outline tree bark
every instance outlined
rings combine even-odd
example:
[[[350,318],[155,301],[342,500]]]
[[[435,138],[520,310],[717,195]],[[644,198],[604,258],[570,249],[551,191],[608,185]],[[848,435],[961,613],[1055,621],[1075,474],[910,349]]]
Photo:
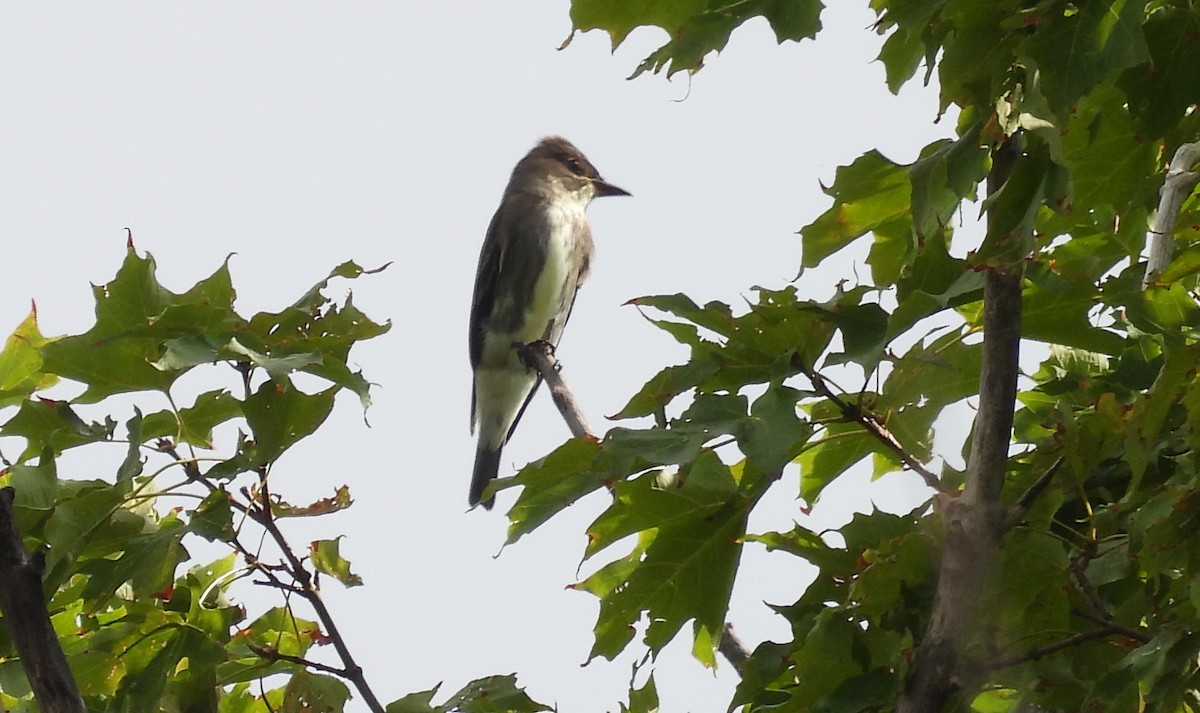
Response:
[[[1182,144],[1176,152],[1169,166],[1163,186],[1160,192],[1160,202],[1149,233],[1150,253],[1143,282],[1143,289],[1148,288],[1170,262],[1174,253],[1175,237],[1172,233],[1183,203],[1200,183],[1200,171],[1192,170],[1200,161],[1200,142]]]
[[[958,497],[941,497],[944,538],[939,574],[929,624],[914,657],[913,667],[896,709],[898,713],[934,713],[942,710],[972,673],[963,654],[976,620],[978,605],[1002,529],[1004,512],[1000,498],[1005,477],[1015,405],[1020,337],[1021,295],[1021,268],[1002,265],[985,269],[983,326],[984,340],[978,409],[973,431],[964,490]],[[1018,137],[1011,137],[993,153],[993,166],[988,178],[988,194],[995,193],[1006,180],[1016,159]]]
[[[0,610],[17,649],[23,667],[40,709],[45,713],[87,713],[50,620],[43,591],[42,578],[45,562],[40,554],[29,555],[14,521],[12,507],[15,491],[10,487],[0,488]]]

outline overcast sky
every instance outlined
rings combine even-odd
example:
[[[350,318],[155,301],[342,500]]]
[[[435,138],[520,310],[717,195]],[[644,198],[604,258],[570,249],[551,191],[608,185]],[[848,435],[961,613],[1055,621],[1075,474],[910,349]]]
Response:
[[[516,672],[533,697],[568,711],[614,710],[625,695],[634,655],[584,666],[598,604],[592,596],[564,588],[576,580],[586,526],[606,505],[598,493],[500,555],[512,493],[503,493],[494,512],[465,511],[474,444],[468,433],[469,378],[466,325],[478,248],[513,164],[544,134],[565,135],[632,198],[604,199],[590,209],[598,253],[559,352],[566,374],[597,429],[659,368],[686,359],[685,350],[622,303],[639,295],[679,292],[741,306],[753,285],[780,288],[796,275],[800,252],[797,231],[829,206],[818,184],[872,146],[905,163],[930,139],[951,135],[953,116],[935,125],[936,93],[916,85],[894,98],[886,90],[867,3],[834,3],[818,41],[778,46],[764,21],[749,23],[697,77],[625,79],[664,35],[639,30],[613,57],[607,36],[590,32],[558,52],[570,29],[567,2],[519,2],[55,4],[10,6],[0,30],[0,224],[4,237],[4,283],[0,290],[0,327],[10,332],[36,299],[44,333],[76,333],[92,324],[90,287],[110,280],[125,255],[125,226],[158,261],[160,279],[177,292],[213,272],[229,253],[242,314],[283,307],[347,258],[369,267],[393,262],[383,274],[332,286],[393,330],[351,355],[377,387],[368,429],[354,398],[343,398],[326,428],[277,464],[271,482],[293,502],[322,497],[344,482],[358,501],[349,512],[317,523],[288,523],[296,545],[345,532],[342,550],[367,586],[345,591],[330,581],[325,590],[350,645],[385,702],[444,680],[443,695],[482,675]],[[854,509],[906,510],[925,498],[915,476],[898,473],[867,489],[865,474],[838,485],[806,517],[797,509],[797,474],[790,472],[751,523],[753,529],[790,528],[793,518],[816,529],[842,523]],[[788,626],[761,603],[791,603],[809,574],[793,558],[748,546],[730,617],[749,644],[788,637]],[[726,664],[714,676],[689,656],[688,628],[658,659],[658,683],[666,712],[723,710],[737,680]],[[532,405],[502,460],[502,476],[555,447],[569,435],[544,391]],[[821,297],[865,267],[848,255],[833,269],[806,273],[799,286],[803,296]],[[233,595],[252,605],[272,600],[244,588]],[[100,476],[83,468],[64,477]]]

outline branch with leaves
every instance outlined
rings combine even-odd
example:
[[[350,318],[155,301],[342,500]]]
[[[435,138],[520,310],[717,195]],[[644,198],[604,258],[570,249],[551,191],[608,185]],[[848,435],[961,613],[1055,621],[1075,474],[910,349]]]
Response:
[[[337,304],[323,294],[331,279],[352,279],[374,272],[346,262],[284,309],[244,318],[234,310],[234,291],[226,265],[182,294],[158,284],[153,258],[139,255],[131,245],[116,278],[95,289],[96,323],[85,333],[53,339],[42,337],[32,313],[0,352],[5,372],[0,407],[9,409],[0,436],[24,440],[24,449],[5,470],[25,540],[44,545],[35,556],[10,558],[15,567],[1,584],[29,583],[25,590],[50,593],[40,618],[26,605],[4,612],[9,631],[36,630],[42,647],[65,642],[57,673],[71,665],[79,679],[47,687],[49,658],[21,643],[19,653],[42,710],[289,709],[317,699],[330,710],[341,710],[351,695],[346,680],[371,711],[384,711],[320,593],[321,576],[352,586],[360,582],[338,551],[338,539],[318,540],[304,557],[286,541],[282,519],[334,514],[353,502],[344,485],[332,497],[304,506],[291,505],[270,488],[269,473],[280,456],[321,427],[341,390],[356,394],[364,408],[369,404],[369,383],[347,363],[352,346],[388,331],[347,301]],[[108,397],[129,393],[138,405],[122,427],[110,416],[99,422],[84,421],[72,402],[41,397],[41,391],[67,380],[81,385],[78,401],[106,405]],[[75,449],[111,451],[116,443],[125,453],[108,480],[72,480],[59,457]],[[283,604],[251,617],[229,598],[232,583],[256,575],[258,582],[281,592]],[[469,683],[453,700],[468,707],[476,696],[506,696],[532,711],[541,709],[519,690],[510,676]],[[231,387],[189,394],[175,383],[191,370],[230,368],[235,375]],[[208,563],[190,562],[183,542],[190,536],[228,545],[230,554]],[[214,448],[214,428],[236,421],[239,435],[233,447]],[[328,385],[314,394],[299,390],[292,381],[299,371]],[[312,646],[332,644],[341,665],[322,663],[311,655]],[[26,707],[28,695],[0,689],[0,707]],[[68,683],[83,693],[77,709],[57,706]],[[306,621],[292,607],[298,598],[312,606],[317,621]],[[266,680],[284,684],[264,691]],[[7,541],[21,544],[15,530]]]

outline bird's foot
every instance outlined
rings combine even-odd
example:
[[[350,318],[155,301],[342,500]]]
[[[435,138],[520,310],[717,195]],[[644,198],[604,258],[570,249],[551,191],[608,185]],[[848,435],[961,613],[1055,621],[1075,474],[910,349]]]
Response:
[[[517,352],[522,362],[527,368],[536,370],[537,366],[534,362],[533,354],[540,353],[552,358],[555,355],[556,347],[548,341],[539,339],[528,343],[513,342],[513,347]],[[561,370],[561,365],[556,361],[553,366],[557,370]]]

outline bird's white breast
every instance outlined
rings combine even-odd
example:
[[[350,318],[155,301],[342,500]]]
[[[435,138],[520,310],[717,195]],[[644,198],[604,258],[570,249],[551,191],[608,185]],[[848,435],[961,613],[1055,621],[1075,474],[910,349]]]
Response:
[[[517,341],[528,342],[544,339],[556,344],[561,335],[571,303],[578,285],[580,240],[586,218],[583,205],[577,205],[572,201],[562,201],[548,208],[546,215],[547,238],[545,265],[534,287],[534,291],[526,312],[527,317],[524,328],[517,337]]]

